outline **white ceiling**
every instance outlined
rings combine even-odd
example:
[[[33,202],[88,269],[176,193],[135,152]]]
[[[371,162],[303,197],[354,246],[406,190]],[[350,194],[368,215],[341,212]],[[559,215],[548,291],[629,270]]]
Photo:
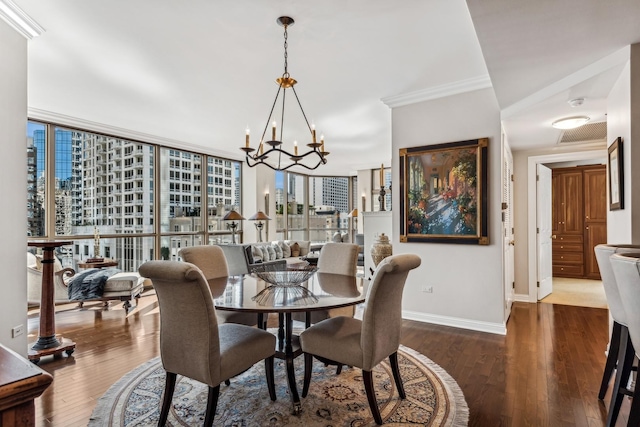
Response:
[[[391,109],[382,101],[404,96],[418,98],[490,77],[503,115],[505,128],[514,150],[555,144],[560,133],[549,124],[560,117],[585,113],[594,121],[605,120],[606,97],[626,60],[624,47],[640,40],[640,0],[542,0],[523,2],[508,0],[353,0],[294,1],[146,0],[111,0],[107,2],[81,2],[70,0],[13,0],[46,31],[29,43],[29,106],[31,111],[119,128],[223,156],[240,159],[247,125],[251,128],[254,145],[265,125],[278,86],[273,81],[283,73],[283,29],[275,23],[278,16],[289,15],[297,21],[289,30],[289,73],[300,83],[295,87],[307,115],[325,137],[330,162],[317,170],[318,174],[345,174],[391,162]],[[302,122],[297,115],[286,115],[285,142],[306,141]],[[565,101],[580,96],[587,98],[583,106],[573,110]]]

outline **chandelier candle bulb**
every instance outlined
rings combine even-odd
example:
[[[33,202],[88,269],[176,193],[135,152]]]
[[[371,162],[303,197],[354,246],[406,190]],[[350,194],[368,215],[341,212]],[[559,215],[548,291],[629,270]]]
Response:
[[[385,165],[381,164],[380,175],[380,186],[381,188],[384,187],[384,166]]]
[[[276,139],[276,124],[275,120],[272,124],[272,140],[275,141]]]
[[[294,141],[294,155],[297,156],[298,156],[298,148],[297,141]]]
[[[250,146],[250,130],[247,126],[246,131],[246,138],[245,145],[246,143],[246,148],[249,148]]]

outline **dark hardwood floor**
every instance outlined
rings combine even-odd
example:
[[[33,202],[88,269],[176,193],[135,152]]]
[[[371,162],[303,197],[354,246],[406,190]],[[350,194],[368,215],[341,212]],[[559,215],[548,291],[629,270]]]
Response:
[[[404,321],[402,343],[424,354],[449,372],[463,390],[470,409],[470,426],[603,426],[607,407],[596,398],[604,364],[608,332],[608,310],[558,305],[515,303],[505,336],[495,335],[409,321]],[[53,384],[36,402],[37,426],[86,426],[98,398],[122,375],[158,354],[159,317],[154,294],[143,297],[139,306],[127,316],[118,304],[105,311],[98,303],[78,310],[74,305],[58,306],[56,317],[57,332],[77,342],[76,352],[70,357],[44,357],[39,365],[54,376]],[[34,310],[30,313],[29,328],[30,340],[36,340],[39,314]],[[625,426],[630,402],[626,398],[617,426]]]

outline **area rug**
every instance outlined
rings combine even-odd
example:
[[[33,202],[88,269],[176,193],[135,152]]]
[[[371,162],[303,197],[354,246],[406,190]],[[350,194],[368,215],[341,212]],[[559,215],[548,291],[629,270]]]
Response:
[[[345,367],[338,376],[334,365],[326,367],[316,360],[309,393],[302,401],[302,414],[292,416],[284,362],[277,360],[275,370],[277,402],[270,401],[266,385],[263,362],[256,364],[252,369],[232,379],[230,386],[221,385],[214,426],[363,426],[376,425],[370,413],[360,369]],[[407,398],[400,400],[388,363],[381,363],[374,371],[374,385],[379,406],[385,425],[396,426],[467,426],[469,414],[468,407],[459,386],[443,369],[423,355],[401,345],[398,358]],[[89,422],[89,426],[156,426],[166,377],[159,358],[155,358],[130,372],[115,383],[99,400]],[[179,375],[167,426],[202,426],[207,398],[207,386]],[[299,392],[302,388],[303,358],[299,357],[295,361]]]

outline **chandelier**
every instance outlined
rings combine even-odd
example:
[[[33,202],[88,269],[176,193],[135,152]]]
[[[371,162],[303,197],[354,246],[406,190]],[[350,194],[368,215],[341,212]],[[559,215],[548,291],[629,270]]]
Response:
[[[288,55],[287,51],[288,27],[294,24],[294,20],[290,17],[282,16],[277,19],[278,24],[284,27],[284,73],[276,81],[279,87],[257,149],[250,147],[250,130],[246,128],[246,136],[245,147],[241,147],[245,154],[247,164],[251,167],[263,164],[275,170],[286,170],[294,166],[301,166],[307,169],[312,170],[327,162],[326,156],[330,153],[325,150],[323,135],[320,139],[317,143],[315,125],[310,125],[294,87],[297,81],[290,77],[288,70]],[[287,89],[291,89],[299,106],[310,134],[311,143],[306,144],[309,149],[303,154],[299,154],[297,141],[293,141],[293,153],[282,148],[283,144],[282,139],[284,128],[284,117]],[[282,111],[280,121],[280,139],[277,138],[277,123],[272,120],[274,111],[281,94]],[[271,139],[265,142],[265,135],[271,122]],[[266,144],[268,148],[264,149]]]

